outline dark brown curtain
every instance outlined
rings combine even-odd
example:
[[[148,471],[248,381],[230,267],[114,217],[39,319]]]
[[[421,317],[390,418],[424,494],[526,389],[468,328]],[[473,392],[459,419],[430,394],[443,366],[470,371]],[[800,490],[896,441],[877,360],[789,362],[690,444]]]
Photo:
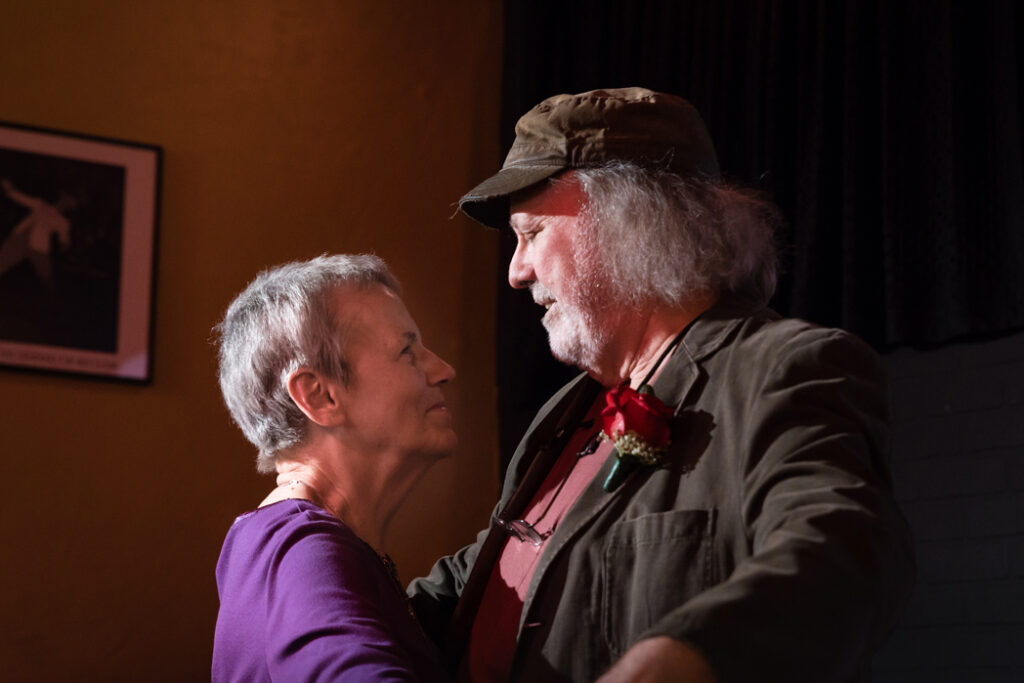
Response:
[[[517,0],[506,2],[503,118],[499,131],[507,150],[516,118],[540,100],[555,93],[634,85],[684,95],[702,112],[715,142],[724,173],[734,181],[763,189],[777,201],[789,223],[781,240],[785,272],[773,305],[783,313],[850,330],[882,350],[900,345],[933,345],[957,339],[998,334],[1024,327],[1024,141],[1021,136],[1024,63],[1024,4],[1008,0],[888,0],[864,1],[732,0],[679,1],[651,0],[587,1]],[[537,309],[525,294],[500,287],[499,381],[503,452],[508,456],[539,404],[573,372],[550,360]],[[512,252],[512,241],[502,242],[504,264]]]

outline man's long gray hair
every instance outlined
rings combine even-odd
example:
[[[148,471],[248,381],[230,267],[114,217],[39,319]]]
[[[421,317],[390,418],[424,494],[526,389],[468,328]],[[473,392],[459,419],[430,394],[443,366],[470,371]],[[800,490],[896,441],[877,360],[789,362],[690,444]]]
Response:
[[[632,305],[653,301],[676,304],[701,291],[733,294],[752,307],[765,304],[776,290],[777,260],[773,234],[780,218],[776,207],[749,190],[735,188],[721,182],[684,178],[669,172],[645,168],[629,162],[613,162],[601,167],[574,171],[588,199],[585,214],[591,224],[579,254],[599,259],[617,300]]]
[[[341,285],[367,286],[377,282],[398,293],[399,285],[382,260],[372,255],[324,255],[308,261],[287,263],[261,272],[229,306],[224,318],[213,330],[219,335],[219,378],[222,394],[232,417],[249,441],[259,449],[257,467],[260,472],[274,472],[277,453],[303,442],[307,431],[307,419],[290,397],[287,386],[289,375],[302,365],[347,384],[350,379],[343,334],[335,317],[332,293]]]

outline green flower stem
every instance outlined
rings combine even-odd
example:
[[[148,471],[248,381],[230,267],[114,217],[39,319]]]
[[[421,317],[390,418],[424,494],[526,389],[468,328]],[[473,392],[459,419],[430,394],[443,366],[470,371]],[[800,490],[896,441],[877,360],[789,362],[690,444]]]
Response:
[[[609,474],[603,484],[603,490],[610,493],[615,491],[622,483],[626,478],[639,464],[637,459],[627,454],[623,455],[617,451],[615,452],[616,460]]]

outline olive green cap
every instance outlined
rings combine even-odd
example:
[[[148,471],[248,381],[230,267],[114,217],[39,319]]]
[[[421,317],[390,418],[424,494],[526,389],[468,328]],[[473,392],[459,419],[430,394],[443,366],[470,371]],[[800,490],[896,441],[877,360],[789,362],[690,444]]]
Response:
[[[719,168],[714,148],[702,119],[694,107],[682,98],[637,87],[596,90],[574,95],[555,95],[543,101],[520,118],[515,127],[516,137],[500,171],[477,186],[460,198],[458,207],[469,217],[486,226],[500,229],[509,225],[509,196],[567,169],[595,167],[616,160],[628,161],[673,172],[685,177],[718,178]]]

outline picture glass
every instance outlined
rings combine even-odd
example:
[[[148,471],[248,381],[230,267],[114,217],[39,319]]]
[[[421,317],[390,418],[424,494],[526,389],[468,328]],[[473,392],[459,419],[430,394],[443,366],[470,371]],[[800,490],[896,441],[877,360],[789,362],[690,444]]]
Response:
[[[0,364],[107,376],[140,381],[149,380],[153,256],[159,149],[150,146],[0,125]]]

